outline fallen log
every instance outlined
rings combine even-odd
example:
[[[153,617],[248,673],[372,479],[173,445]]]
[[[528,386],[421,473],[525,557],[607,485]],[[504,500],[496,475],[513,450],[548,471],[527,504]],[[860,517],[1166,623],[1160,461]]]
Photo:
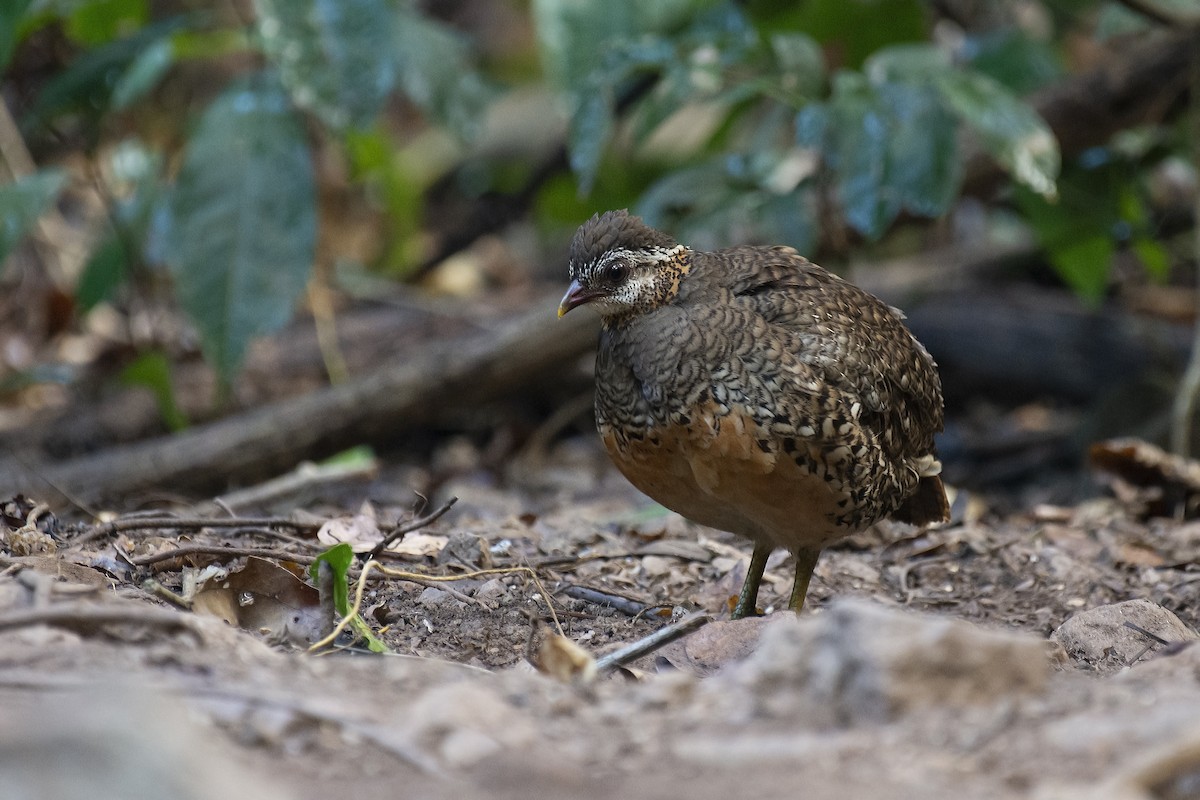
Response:
[[[516,317],[488,333],[430,343],[364,377],[166,436],[110,449],[58,463],[13,457],[0,462],[0,494],[23,492],[47,501],[92,502],[158,487],[182,491],[206,491],[281,471],[304,459],[324,457],[355,443],[387,439],[430,421],[450,407],[470,408],[517,390],[536,377],[560,369],[595,345],[598,322],[588,314],[556,320],[551,303]]]

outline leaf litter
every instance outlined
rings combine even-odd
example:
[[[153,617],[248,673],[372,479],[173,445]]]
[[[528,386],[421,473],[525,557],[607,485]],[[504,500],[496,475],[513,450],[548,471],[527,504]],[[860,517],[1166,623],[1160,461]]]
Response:
[[[760,600],[767,617],[729,623],[728,604],[744,574],[748,548],[736,537],[697,527],[650,504],[608,469],[598,447],[582,472],[579,445],[564,442],[563,463],[577,470],[568,480],[515,468],[507,480],[468,470],[441,488],[463,498],[453,512],[398,537],[401,553],[388,546],[366,570],[361,560],[387,533],[378,521],[422,518],[392,501],[389,471],[340,499],[307,506],[304,526],[263,518],[190,525],[182,517],[160,518],[159,529],[110,523],[102,530],[45,518],[32,520],[56,544],[56,552],[0,552],[0,702],[18,718],[70,692],[80,713],[130,738],[126,752],[110,759],[115,787],[134,780],[140,764],[162,758],[174,777],[202,773],[217,763],[286,797],[321,797],[350,788],[361,796],[393,796],[398,785],[421,797],[772,796],[801,781],[812,797],[1168,797],[1156,787],[1186,786],[1200,763],[1200,647],[1193,646],[1200,602],[1196,524],[1147,515],[1146,490],[1001,517],[970,495],[971,511],[944,528],[922,531],[884,523],[829,550],[819,565],[803,619],[779,613],[788,595],[789,556],[773,556]],[[359,656],[346,633],[316,656],[302,654],[338,622],[305,572],[325,548],[311,519],[352,520],[345,585],[359,618],[392,654]],[[203,736],[204,746],[180,749],[152,723],[140,737],[111,706],[137,707],[114,689],[131,681],[150,704],[184,708],[216,728],[183,727],[174,737]],[[710,619],[700,630],[625,658],[622,649],[657,632]],[[37,502],[7,503],[3,533],[27,526]],[[58,722],[57,735],[94,740],[96,727]],[[0,766],[8,775],[16,752],[12,735],[0,736]],[[201,781],[192,781],[190,797],[218,797]],[[541,469],[558,467],[552,450]]]

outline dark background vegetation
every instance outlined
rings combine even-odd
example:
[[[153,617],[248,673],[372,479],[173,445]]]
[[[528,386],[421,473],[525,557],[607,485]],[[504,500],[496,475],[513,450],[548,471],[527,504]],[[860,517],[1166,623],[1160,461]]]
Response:
[[[111,497],[166,484],[175,491],[240,483],[361,442],[428,453],[447,435],[464,433],[496,464],[534,438],[588,430],[587,330],[552,327],[555,299],[565,283],[565,245],[574,227],[597,210],[628,207],[697,249],[749,243],[789,244],[899,306],[942,366],[951,418],[941,446],[952,483],[1011,492],[1019,503],[1079,496],[1086,445],[1114,434],[1135,434],[1187,449],[1191,391],[1180,391],[1195,313],[1196,112],[1198,10],[1192,2],[818,0],[791,3],[672,0],[668,2],[309,0],[203,3],[138,0],[22,1],[0,9],[0,477],[26,488],[29,473],[53,477],[59,489]],[[244,439],[174,471],[159,460],[174,441],[187,452],[269,418],[283,429],[266,438]],[[150,475],[97,486],[136,463]]]

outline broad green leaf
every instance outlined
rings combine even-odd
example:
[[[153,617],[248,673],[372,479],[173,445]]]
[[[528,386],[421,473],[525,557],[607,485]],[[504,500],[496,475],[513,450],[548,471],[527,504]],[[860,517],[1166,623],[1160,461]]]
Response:
[[[675,0],[651,4],[636,0],[534,0],[533,12],[545,70],[553,82],[564,92],[571,129],[568,142],[572,163],[584,192],[592,187],[601,157],[613,130],[613,105],[626,83],[642,70],[673,66],[672,80],[665,81],[666,92],[685,96],[721,90],[720,72],[726,59],[738,60],[741,50],[729,45],[733,37],[753,35],[739,12],[711,0]],[[658,103],[644,116],[638,132],[641,136],[672,113],[674,103]],[[689,29],[679,30],[692,22],[691,36],[704,38],[704,53],[696,57],[700,46],[689,38]],[[658,35],[669,31],[679,34],[676,48]],[[715,7],[717,12],[703,13]]]
[[[805,184],[783,195],[748,187],[730,175],[729,158],[717,158],[697,165],[676,171],[655,182],[639,199],[635,209],[649,224],[671,230],[679,239],[698,249],[713,249],[737,243],[754,242],[791,245],[802,252],[808,252],[816,241],[814,196]],[[744,171],[744,166],[735,166],[736,171]]]
[[[253,0],[258,16],[258,29],[266,51],[297,106],[313,111],[325,124],[337,130],[365,127],[375,118],[396,80],[390,38],[391,15],[385,0]]]
[[[188,426],[188,420],[176,403],[174,389],[171,379],[171,364],[165,355],[159,352],[150,352],[141,356],[131,363],[121,372],[120,379],[124,385],[144,386],[154,394],[161,417],[170,431],[181,431]]]
[[[569,91],[580,91],[592,77],[611,48],[643,36],[665,32],[676,28],[699,13],[716,5],[716,0],[667,0],[651,3],[640,0],[534,0],[532,8],[540,49],[547,74],[560,88]]]
[[[817,97],[823,86],[825,78],[824,55],[818,43],[804,33],[774,33],[768,41],[775,60],[776,76],[782,90],[804,99],[812,99]]]
[[[282,90],[261,76],[227,90],[207,109],[189,143],[170,203],[171,224],[167,242],[167,255],[181,305],[197,325],[205,351],[226,382],[234,376],[251,338],[280,329],[289,319],[306,286],[314,256],[316,225],[314,175],[304,129]]]
[[[0,186],[0,265],[4,262],[13,249],[55,199],[66,181],[66,173],[56,169],[47,169],[25,177],[13,183]]]
[[[834,113],[835,147],[831,161],[835,168],[835,186],[844,215],[851,226],[871,238],[879,237],[901,210],[901,195],[892,182],[889,148],[891,131],[886,113],[870,93],[856,97],[835,97]]]
[[[924,43],[894,45],[883,48],[872,54],[863,64],[862,73],[875,86],[898,82],[927,82],[940,73],[954,70],[947,53],[932,45]]]
[[[170,37],[164,37],[153,43],[135,58],[113,87],[111,103],[112,110],[121,110],[133,104],[151,90],[165,74],[174,62],[173,45]]]
[[[110,298],[118,287],[124,283],[129,272],[128,255],[124,244],[116,235],[111,235],[94,251],[85,265],[75,290],[76,301],[81,312],[87,312],[100,303]]]
[[[981,74],[963,70],[937,72],[934,76],[934,83],[951,110],[964,122],[978,133],[984,146],[1016,180],[1045,197],[1052,198],[1057,193],[1055,184],[1060,168],[1060,156],[1058,144],[1049,128],[1030,106],[1016,97],[996,81]]]
[[[190,17],[179,15],[145,27],[134,34],[85,51],[64,70],[51,78],[39,93],[25,123],[43,123],[63,113],[78,111],[95,114],[107,108],[114,88],[136,59],[156,42],[190,23]]]
[[[957,144],[957,124],[930,87],[899,83],[880,87],[878,94],[888,114],[886,118],[891,132],[888,138],[889,181],[897,190],[903,207],[915,214],[928,217],[936,217],[946,213],[957,196],[962,181],[962,167]]]
[[[326,563],[333,571],[335,578],[333,588],[335,610],[343,616],[347,614],[350,608],[347,579],[349,569],[355,559],[352,547],[347,543],[343,542],[333,546],[322,552],[309,567],[309,576],[316,583],[319,579],[320,563]]]
[[[66,21],[65,29],[69,37],[83,45],[94,46],[106,43],[135,31],[147,23],[149,19],[149,8],[147,0],[87,0],[75,4]]]
[[[830,111],[827,103],[813,102],[805,105],[797,112],[795,121],[796,131],[796,143],[802,147],[822,150],[827,146],[830,133]]]
[[[968,42],[969,67],[994,79],[1018,95],[1025,95],[1052,83],[1063,75],[1064,69],[1051,42],[1038,40],[1017,29],[1006,29],[971,37]]]
[[[613,114],[613,101],[608,92],[599,88],[589,96],[583,97],[580,105],[572,116],[569,134],[570,165],[578,176],[580,193],[586,195],[591,191],[604,149],[611,137],[614,123]]]
[[[22,22],[26,13],[32,4],[32,0],[6,0],[0,3],[0,73],[5,70],[22,33]]]
[[[901,195],[892,184],[889,148],[893,131],[889,113],[873,89],[860,73],[844,71],[834,75],[832,95],[828,103],[829,119],[826,142],[825,159],[833,174],[835,191],[845,217],[851,226],[870,238],[878,237],[901,211]]]
[[[445,125],[461,139],[470,139],[477,134],[482,124],[485,107],[494,95],[493,89],[473,67],[471,50],[467,42],[453,30],[412,10],[403,7],[394,12],[391,27],[391,54],[395,61],[398,85],[405,95],[436,122]]]

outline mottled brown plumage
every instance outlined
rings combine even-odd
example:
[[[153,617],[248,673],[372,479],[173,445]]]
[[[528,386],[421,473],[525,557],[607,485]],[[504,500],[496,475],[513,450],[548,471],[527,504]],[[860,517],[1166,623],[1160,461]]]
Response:
[[[756,544],[735,617],[753,613],[760,578],[770,551],[779,546],[797,554],[797,575],[790,605],[799,611],[820,549],[887,516],[920,525],[946,519],[948,510],[934,448],[934,434],[943,428],[941,384],[932,358],[904,326],[900,312],[785,247],[736,247],[715,252],[694,252],[622,210],[592,217],[576,234],[570,252],[571,283],[559,313],[590,302],[604,319],[596,366],[596,418],[605,446],[623,475],[651,498],[697,522],[745,536]]]

